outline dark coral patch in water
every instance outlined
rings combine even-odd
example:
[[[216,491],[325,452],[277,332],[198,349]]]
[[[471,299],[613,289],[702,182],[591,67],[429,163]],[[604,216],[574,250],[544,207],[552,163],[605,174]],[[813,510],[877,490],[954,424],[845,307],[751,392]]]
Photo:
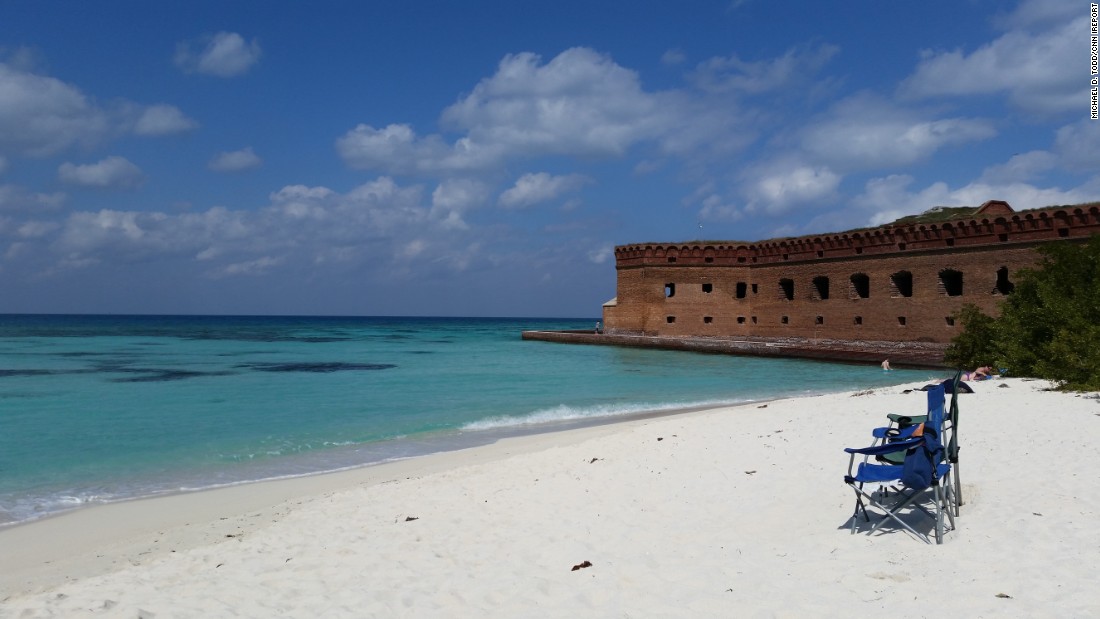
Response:
[[[50,375],[55,373],[54,371],[41,369],[0,369],[0,378],[18,376],[31,376]]]
[[[107,370],[111,372],[122,372],[137,375],[124,378],[113,378],[111,382],[122,383],[155,382],[161,382],[181,380],[192,378],[215,376],[222,376],[234,374],[233,372],[207,372],[172,369],[156,369],[126,368]]]
[[[302,372],[325,373],[344,371],[361,371],[390,369],[398,366],[391,364],[352,363],[336,362],[304,362],[302,363],[251,363],[238,365],[237,367],[247,368],[259,371],[270,372]]]

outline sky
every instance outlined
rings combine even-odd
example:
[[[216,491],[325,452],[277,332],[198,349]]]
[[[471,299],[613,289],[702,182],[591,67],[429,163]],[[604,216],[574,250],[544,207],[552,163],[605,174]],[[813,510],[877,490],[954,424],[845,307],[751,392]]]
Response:
[[[976,206],[990,199],[1007,200],[1016,210],[1100,200],[1100,121],[1090,120],[1090,4],[1076,0],[931,0],[927,2],[720,0],[419,1],[210,2],[0,0],[0,313],[65,313],[596,317],[615,292],[614,246],[633,243],[714,240],[754,241],[879,225],[938,206]]]

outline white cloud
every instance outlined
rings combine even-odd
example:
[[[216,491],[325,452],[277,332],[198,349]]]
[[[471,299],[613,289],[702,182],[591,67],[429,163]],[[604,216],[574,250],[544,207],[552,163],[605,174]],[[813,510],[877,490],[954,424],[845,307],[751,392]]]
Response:
[[[604,245],[588,252],[587,255],[589,261],[595,264],[605,264],[614,258],[614,248],[610,245]]]
[[[258,210],[235,210],[217,207],[200,212],[175,213],[103,209],[70,213],[57,230],[34,228],[43,235],[27,242],[37,243],[38,251],[20,253],[24,260],[52,261],[52,268],[61,270],[130,263],[142,263],[170,259],[192,264],[197,272],[211,278],[274,275],[302,269],[352,269],[358,278],[368,269],[389,280],[410,277],[447,276],[457,270],[470,268],[482,258],[482,241],[472,232],[433,212],[438,208],[473,208],[463,194],[470,196],[479,192],[475,185],[451,184],[437,194],[439,205],[427,204],[421,185],[402,186],[387,177],[380,177],[342,193],[324,187],[291,185],[272,193],[270,205]]]
[[[742,60],[736,55],[712,58],[700,64],[689,77],[697,87],[707,92],[744,94],[753,95],[781,90],[796,84],[801,87],[839,52],[839,47],[824,44],[813,48],[788,50],[783,56],[774,59],[752,62]]]
[[[444,221],[444,225],[452,228],[465,229],[469,227],[462,218],[463,213],[469,210],[484,205],[489,199],[490,189],[486,184],[472,179],[449,179],[440,183],[432,193],[432,207],[431,211],[433,216]]]
[[[1088,27],[1088,17],[1085,10],[1069,11],[1070,2],[1050,3],[1024,2],[1017,11],[1000,21],[1008,30],[1001,36],[968,54],[962,50],[928,53],[911,76],[902,83],[899,90],[902,96],[920,98],[959,95],[997,95],[1007,93],[1011,101],[1024,111],[1040,114],[1070,112],[1082,109],[1082,101],[1087,101],[1086,81],[1080,77],[1087,74],[1087,54],[1082,51]]]
[[[281,258],[265,256],[257,259],[234,263],[225,266],[211,271],[210,275],[215,278],[220,278],[234,276],[256,276],[266,274],[274,267],[281,264],[285,261]]]
[[[147,137],[160,136],[183,132],[196,128],[198,123],[173,106],[165,104],[145,106],[123,100],[114,101],[108,108],[99,107],[77,87],[54,78],[32,73],[0,62],[0,152],[27,157],[47,157],[75,147],[87,147],[97,145],[108,138],[130,133]]]
[[[88,145],[100,141],[109,131],[108,115],[91,103],[79,89],[56,79],[21,71],[0,62],[0,147],[3,151],[33,157],[49,156],[75,145]]]
[[[17,232],[18,236],[27,239],[43,237],[57,230],[60,226],[58,223],[51,221],[44,221],[32,220],[24,223],[18,228]]]
[[[260,167],[262,164],[262,159],[254,153],[252,147],[246,147],[241,150],[218,153],[208,164],[208,168],[214,171],[223,172],[236,172]]]
[[[194,41],[181,42],[177,46],[175,57],[175,64],[187,73],[198,73],[223,77],[233,77],[242,75],[258,62],[262,52],[257,39],[247,42],[237,33],[223,31]]]
[[[662,54],[661,59],[661,63],[666,66],[673,66],[681,64],[686,61],[686,55],[681,49],[669,49]]]
[[[912,164],[926,159],[943,147],[988,139],[997,134],[993,126],[988,120],[961,117],[949,118],[930,118],[927,114],[903,109],[871,95],[856,95],[840,102],[817,122],[811,124],[803,131],[802,146],[818,160],[840,170],[871,169]]]
[[[735,222],[743,218],[744,212],[734,204],[729,202],[717,194],[712,194],[702,199],[701,206],[698,214],[700,221],[721,222]]]
[[[58,171],[59,179],[64,182],[87,187],[104,188],[133,188],[139,186],[146,177],[138,167],[123,157],[117,156],[111,156],[93,164],[77,165],[67,162],[60,165]]]
[[[380,169],[399,174],[431,174],[461,171],[474,171],[497,165],[502,153],[498,150],[478,146],[467,139],[460,139],[452,146],[447,146],[438,134],[419,138],[410,126],[403,124],[392,124],[380,129],[361,123],[336,141],[337,151],[349,166],[360,169]]]
[[[736,112],[729,105],[715,106],[675,91],[649,93],[643,90],[637,74],[615,63],[610,57],[586,48],[570,48],[545,63],[539,55],[526,53],[504,56],[493,76],[481,80],[470,93],[442,112],[443,127],[462,136],[450,142],[438,134],[420,136],[407,124],[393,124],[380,128],[361,123],[336,141],[337,151],[350,167],[381,170],[391,174],[429,174],[496,171],[513,159],[553,156],[618,158],[641,145],[655,146],[667,153],[689,155],[701,144],[725,152],[745,145],[747,131],[737,131]]]
[[[1033,180],[1039,177],[1044,173],[1058,165],[1058,157],[1047,151],[1037,150],[1012,156],[1008,162],[988,167],[983,172],[979,182],[991,184],[1000,184]]]
[[[442,117],[447,126],[468,131],[469,139],[478,144],[497,145],[508,151],[528,154],[621,155],[633,144],[662,134],[668,128],[663,117],[667,112],[659,107],[654,96],[643,92],[637,73],[617,65],[611,58],[586,48],[571,48],[542,65],[540,56],[530,53],[508,55],[500,63],[494,76],[482,80],[470,94],[444,111]]]
[[[1007,30],[1019,29],[1026,30],[1040,29],[1063,23],[1079,16],[1079,5],[1061,0],[1023,0],[1010,13],[996,17],[994,23],[1002,29]]]
[[[134,126],[133,133],[143,136],[159,136],[179,133],[198,128],[198,123],[184,115],[179,109],[174,106],[161,104],[147,107],[141,113]]]
[[[909,190],[914,181],[913,177],[906,175],[892,175],[868,181],[862,194],[854,198],[852,203],[869,215],[864,225],[881,225],[905,216],[921,213],[935,206],[978,206],[990,199],[1000,199],[1009,202],[1016,211],[1059,204],[1080,203],[1095,199],[1097,184],[1066,190],[1055,188],[1043,188],[1020,182],[1008,182],[998,185],[977,180],[952,190],[946,183],[936,182],[916,191]]]
[[[1100,121],[1085,119],[1063,127],[1056,132],[1055,150],[1058,154],[1063,165],[1071,169],[1092,172],[1100,169]]]
[[[43,210],[57,210],[65,201],[66,197],[65,193],[58,193],[48,194],[31,192],[22,187],[10,184],[0,185],[0,211],[17,212],[37,212]]]
[[[778,215],[790,211],[793,207],[834,198],[841,177],[826,167],[778,161],[768,164],[749,173],[750,180],[746,188],[749,199],[746,211],[762,211],[770,215]]]
[[[554,176],[544,172],[523,174],[516,182],[514,186],[503,192],[498,201],[500,205],[506,208],[524,208],[552,200],[565,193],[578,190],[591,180],[586,177],[577,174]]]

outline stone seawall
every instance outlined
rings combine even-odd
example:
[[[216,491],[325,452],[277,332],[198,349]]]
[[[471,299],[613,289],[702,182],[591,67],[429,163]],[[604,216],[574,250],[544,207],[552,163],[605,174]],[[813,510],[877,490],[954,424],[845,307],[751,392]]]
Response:
[[[721,354],[790,358],[803,358],[839,362],[880,364],[886,358],[894,366],[937,368],[947,367],[942,358],[946,344],[934,343],[839,340],[799,338],[662,336],[652,336],[617,333],[596,334],[590,331],[523,331],[522,339],[572,344],[604,345],[677,350]]]

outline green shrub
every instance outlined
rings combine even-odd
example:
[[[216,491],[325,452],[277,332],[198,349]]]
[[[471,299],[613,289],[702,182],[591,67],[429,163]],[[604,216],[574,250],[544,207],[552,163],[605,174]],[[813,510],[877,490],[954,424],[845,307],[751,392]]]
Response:
[[[954,317],[960,322],[962,329],[959,335],[955,337],[945,351],[945,360],[948,364],[961,368],[971,369],[981,366],[995,364],[996,324],[993,318],[985,314],[974,304],[965,304]]]
[[[1018,274],[1015,290],[1002,304],[1000,318],[993,319],[983,314],[974,306],[966,306],[957,314],[964,329],[952,342],[944,356],[949,363],[968,368],[984,365],[1006,368],[1012,376],[1030,376],[1052,380],[1062,388],[1072,390],[1100,390],[1100,236],[1094,236],[1085,243],[1056,242],[1039,247],[1040,260],[1036,268],[1023,270]]]

